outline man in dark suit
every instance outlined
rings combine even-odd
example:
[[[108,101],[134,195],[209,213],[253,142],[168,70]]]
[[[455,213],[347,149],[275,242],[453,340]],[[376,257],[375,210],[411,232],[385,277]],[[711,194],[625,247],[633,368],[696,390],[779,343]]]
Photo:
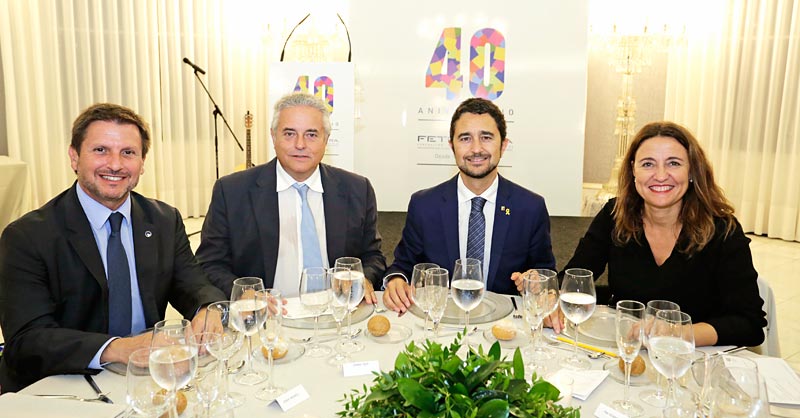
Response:
[[[198,259],[215,285],[227,293],[231,292],[233,279],[244,276],[262,277],[265,287],[279,288],[285,296],[298,296],[300,276],[304,267],[332,267],[339,257],[356,257],[361,260],[367,284],[365,299],[369,304],[377,302],[372,286],[380,284],[385,270],[385,259],[381,251],[381,238],[377,230],[377,210],[375,193],[369,181],[364,177],[321,163],[331,130],[329,113],[323,102],[309,94],[295,93],[283,97],[275,105],[271,129],[276,158],[265,164],[220,178],[215,184],[211,201],[202,230],[202,240],[197,252]]]
[[[203,326],[206,310],[200,306],[226,298],[208,280],[192,254],[180,214],[175,208],[132,192],[141,174],[150,142],[147,125],[133,110],[110,104],[97,104],[84,111],[73,124],[69,156],[78,181],[39,209],[25,215],[7,227],[0,238],[0,321],[6,342],[0,366],[0,386],[5,392],[18,390],[48,375],[74,373],[85,374],[96,373],[102,363],[113,362],[127,363],[131,351],[150,346],[150,334],[135,335],[163,319],[168,301],[191,321],[195,331]]]
[[[549,215],[542,197],[500,176],[497,169],[500,159],[508,144],[505,119],[500,109],[489,100],[474,98],[462,102],[452,116],[449,142],[460,173],[453,178],[432,188],[416,192],[411,198],[402,237],[395,251],[395,259],[384,279],[384,305],[399,313],[405,312],[412,304],[409,282],[414,265],[418,263],[434,263],[452,272],[456,258],[476,258],[481,261],[488,291],[513,295],[521,286],[521,272],[534,268],[555,268],[550,239]]]

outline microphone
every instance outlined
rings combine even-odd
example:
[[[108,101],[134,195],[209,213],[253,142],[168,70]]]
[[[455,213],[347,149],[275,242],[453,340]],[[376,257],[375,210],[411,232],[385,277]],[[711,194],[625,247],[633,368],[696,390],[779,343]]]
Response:
[[[201,74],[206,74],[206,73],[203,69],[191,62],[188,58],[184,57],[183,60],[183,62],[190,66],[194,69],[195,72],[199,72]]]

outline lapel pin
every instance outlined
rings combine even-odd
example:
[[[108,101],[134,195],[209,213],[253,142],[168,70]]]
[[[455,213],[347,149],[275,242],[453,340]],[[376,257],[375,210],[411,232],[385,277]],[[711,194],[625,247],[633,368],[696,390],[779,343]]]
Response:
[[[146,238],[148,238],[152,237],[153,233],[151,231],[147,230],[144,234]]]
[[[505,213],[505,215],[509,216],[510,214],[510,208],[504,207],[506,206],[501,206],[500,210]]]

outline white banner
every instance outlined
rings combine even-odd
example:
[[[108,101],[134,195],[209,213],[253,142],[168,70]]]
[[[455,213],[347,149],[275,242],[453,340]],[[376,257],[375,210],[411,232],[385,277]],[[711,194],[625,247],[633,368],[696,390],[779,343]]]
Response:
[[[300,91],[313,94],[323,100],[331,113],[331,135],[328,142],[323,162],[327,163],[352,172],[354,168],[353,149],[354,127],[354,87],[353,64],[341,62],[328,63],[292,62],[277,62],[271,64],[269,79],[269,101],[272,105],[283,96],[294,91]],[[273,148],[271,135],[269,141],[269,148]],[[269,117],[272,121],[272,109]]]
[[[405,211],[412,192],[443,182],[457,172],[448,141],[450,118],[460,102],[470,97],[483,97],[494,101],[505,113],[511,143],[501,161],[500,170],[502,175],[544,196],[551,215],[580,215],[586,99],[587,45],[587,1],[516,0],[498,3],[473,0],[457,2],[414,2],[409,3],[357,2],[351,9],[350,24],[358,90],[356,105],[356,171],[368,176],[375,186],[380,211]]]

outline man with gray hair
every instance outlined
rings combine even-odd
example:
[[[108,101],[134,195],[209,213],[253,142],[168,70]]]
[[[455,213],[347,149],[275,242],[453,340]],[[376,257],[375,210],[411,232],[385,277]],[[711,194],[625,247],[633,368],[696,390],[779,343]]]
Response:
[[[285,297],[297,296],[301,272],[307,267],[332,267],[338,257],[357,257],[361,260],[366,280],[365,300],[369,303],[377,302],[373,289],[381,283],[386,261],[381,251],[381,238],[377,230],[377,209],[375,193],[367,178],[321,163],[331,131],[330,114],[322,101],[310,94],[294,93],[282,97],[275,105],[270,133],[273,140],[276,157],[267,163],[220,178],[214,186],[212,198],[202,229],[202,240],[196,256],[214,284],[229,295],[232,289],[232,283],[237,277],[252,276],[263,278],[265,287],[280,289]]]

